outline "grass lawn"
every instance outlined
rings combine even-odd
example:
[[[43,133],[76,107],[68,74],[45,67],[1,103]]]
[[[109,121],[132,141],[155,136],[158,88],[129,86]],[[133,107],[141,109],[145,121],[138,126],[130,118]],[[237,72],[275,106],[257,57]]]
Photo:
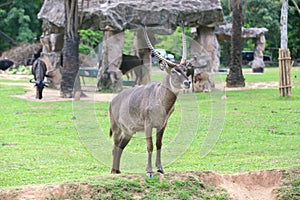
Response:
[[[184,116],[182,113],[186,104],[194,105],[183,98],[182,103],[178,103],[175,111],[170,119],[163,143],[167,147],[172,146],[174,137],[180,139],[181,129],[188,123],[190,130],[194,130],[193,139],[186,150],[177,158],[164,167],[166,171],[208,170],[215,170],[221,173],[230,173],[268,169],[294,169],[300,167],[300,69],[295,67],[292,71],[293,85],[293,96],[288,98],[282,98],[278,96],[278,89],[263,89],[230,91],[226,92],[226,100],[216,99],[210,94],[196,93],[196,105],[189,107],[191,116]],[[2,78],[0,82],[0,102],[1,107],[0,118],[0,188],[13,187],[35,184],[53,183],[88,179],[102,175],[108,175],[110,171],[110,165],[99,161],[91,152],[91,147],[87,147],[80,138],[83,128],[78,128],[79,120],[85,115],[74,117],[74,105],[72,101],[56,102],[31,102],[12,97],[11,95],[24,93],[26,89],[21,86],[9,86],[1,82],[12,82]],[[210,133],[210,128],[219,123],[214,115],[213,101],[220,102],[225,105],[224,110],[225,115],[224,122],[220,125],[222,131],[215,146],[211,150],[209,154],[205,156],[199,153],[206,135]],[[110,143],[106,144],[111,147],[111,142],[108,137],[109,128],[108,111],[109,103],[92,103],[93,110],[86,110],[92,117],[91,125],[96,122],[105,136]],[[264,74],[251,74],[246,71],[245,76],[247,82],[262,82],[277,81],[278,77],[277,68],[267,68]],[[146,150],[145,141],[138,137],[129,143],[127,152],[132,152],[144,154]],[[92,136],[96,136],[101,133],[94,132],[87,121],[80,121],[86,125],[86,134],[90,131]],[[101,149],[100,156],[111,155],[111,149]],[[147,164],[140,166],[138,161],[133,158],[131,162],[136,162],[142,173]],[[123,172],[133,174],[138,171],[128,169]],[[196,120],[191,118],[196,116]]]

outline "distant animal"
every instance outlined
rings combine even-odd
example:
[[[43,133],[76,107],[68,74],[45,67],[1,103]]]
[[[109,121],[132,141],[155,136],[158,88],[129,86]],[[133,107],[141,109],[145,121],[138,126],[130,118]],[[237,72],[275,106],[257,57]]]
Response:
[[[42,93],[45,86],[47,87],[47,82],[44,81],[45,77],[49,77],[50,76],[46,75],[47,69],[45,62],[42,59],[38,58],[33,62],[32,69],[32,73],[34,77],[34,81],[32,78],[30,81],[31,83],[35,83],[36,89],[36,98],[38,99],[42,99],[43,97]]]
[[[4,71],[8,69],[9,68],[14,65],[14,62],[8,59],[2,59],[4,60],[0,60],[0,69]]]
[[[212,88],[211,87],[213,84],[210,79],[209,74],[206,72],[201,72],[195,75],[194,83],[195,85],[195,90],[201,92],[211,92]]]
[[[117,95],[112,101],[109,108],[110,118],[110,137],[113,137],[114,145],[112,152],[113,156],[113,160],[111,172],[113,174],[120,174],[120,161],[123,150],[129,142],[132,136],[137,132],[145,131],[148,154],[148,162],[146,170],[147,177],[153,177],[154,173],[152,170],[152,154],[153,150],[152,133],[152,129],[156,128],[156,146],[157,150],[156,157],[156,163],[157,171],[163,174],[164,172],[161,162],[161,151],[163,134],[170,116],[174,110],[174,105],[181,89],[186,89],[190,87],[190,82],[186,74],[186,50],[183,51],[184,56],[180,64],[173,63],[160,55],[156,52],[150,41],[146,31],[144,30],[145,39],[149,48],[159,60],[160,60],[164,63],[163,68],[167,73],[162,83],[151,83],[124,90]],[[183,45],[185,49],[187,47]]]
[[[121,62],[120,70],[121,70],[123,75],[126,75],[128,80],[129,80],[129,75],[130,73],[132,77],[131,77],[132,79],[134,75],[135,77],[135,84],[137,83],[138,75],[137,73],[138,71],[137,67],[139,67],[143,65],[143,60],[137,56],[122,54],[122,64]]]
[[[136,67],[139,66],[143,65],[143,60],[138,57],[139,56],[128,55],[122,54],[122,62],[120,68],[120,69],[124,75],[131,70]]]
[[[187,76],[190,77],[191,75],[192,90],[193,93],[194,91],[194,79],[195,73],[194,75],[195,71],[194,67],[191,63],[187,63],[186,65],[187,69]]]

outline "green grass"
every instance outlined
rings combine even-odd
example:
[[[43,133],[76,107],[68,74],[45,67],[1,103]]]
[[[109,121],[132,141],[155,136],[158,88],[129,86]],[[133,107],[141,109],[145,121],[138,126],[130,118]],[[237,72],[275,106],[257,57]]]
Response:
[[[294,199],[299,199],[300,197],[300,171],[298,170],[288,170],[290,171],[286,171],[283,176],[285,180],[282,186],[276,191],[277,197],[277,199],[287,200]]]
[[[209,186],[203,183],[199,178],[202,173],[197,173],[192,176],[187,175],[182,177],[179,179],[174,179],[173,174],[164,176],[164,179],[158,176],[151,178],[143,178],[135,176],[130,176],[126,178],[120,177],[103,177],[82,183],[81,184],[67,183],[63,185],[64,188],[68,188],[67,192],[53,194],[52,198],[53,200],[60,199],[97,199],[102,200],[117,199],[124,199],[128,200],[139,199],[143,200],[150,199],[161,200],[170,199],[180,199],[189,200],[193,199],[214,200],[224,200],[229,199],[228,194],[222,189]]]
[[[292,98],[280,98],[277,89],[261,89],[226,92],[226,113],[222,132],[217,143],[208,155],[203,157],[199,152],[210,127],[219,122],[211,121],[213,101],[221,102],[225,100],[213,99],[210,94],[196,93],[198,108],[194,113],[199,113],[199,119],[194,141],[182,155],[173,162],[164,167],[166,171],[208,170],[215,170],[221,173],[230,173],[268,169],[299,169],[300,163],[299,155],[300,141],[299,103],[300,99],[300,71],[297,67],[292,70],[294,88]],[[25,185],[76,181],[94,178],[103,175],[110,174],[110,165],[104,164],[92,156],[89,149],[80,141],[76,125],[79,121],[73,120],[73,105],[72,101],[58,102],[31,102],[12,97],[9,95],[25,93],[25,87],[2,85],[1,82],[7,82],[5,78],[0,78],[0,102],[1,107],[0,118],[0,188],[16,187]],[[184,125],[185,123],[179,103],[170,119],[163,143],[166,148],[175,136],[180,138],[178,124]],[[91,115],[95,115],[97,122],[108,140],[109,122],[107,112],[109,104],[99,102],[94,105]],[[245,74],[246,80],[250,82],[267,81],[277,81],[277,68],[267,68],[264,74]],[[145,141],[137,138],[132,140],[126,148],[127,152],[146,153]],[[178,197],[183,199],[191,195],[192,191],[178,191]],[[135,169],[122,171],[130,174],[136,173]],[[163,183],[164,188],[178,183]],[[142,173],[147,165],[138,166]],[[104,153],[111,156],[111,147]],[[158,74],[155,79],[160,79]],[[132,162],[138,162],[134,158]],[[186,124],[191,123],[188,119]]]
[[[72,117],[72,102],[56,102],[52,103],[34,102],[30,102],[8,96],[14,94],[22,94],[25,90],[21,87],[17,87],[0,85],[1,96],[0,100],[1,106],[0,121],[1,119],[0,140],[0,187],[57,182],[68,180],[84,178],[88,176],[94,176],[109,170],[95,161],[79,141]]]

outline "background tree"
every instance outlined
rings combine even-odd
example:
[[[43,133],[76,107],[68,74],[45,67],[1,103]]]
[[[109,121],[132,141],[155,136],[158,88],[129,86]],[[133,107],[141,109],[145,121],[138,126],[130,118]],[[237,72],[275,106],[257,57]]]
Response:
[[[42,6],[43,0],[34,0],[29,3],[27,1],[17,0],[11,1],[13,0],[4,0],[6,1],[1,1],[0,6],[0,31],[4,33],[17,43],[32,42],[37,41],[42,32],[41,26],[42,22],[37,19],[37,14]],[[0,35],[0,53],[12,47],[12,43]]]
[[[61,70],[62,77],[61,86],[61,97],[67,98],[71,98],[75,95],[80,95],[80,82],[78,74],[79,68],[78,50],[79,48],[78,18],[78,0],[64,0],[65,8],[65,34],[64,39],[63,62],[63,66]],[[75,92],[73,96],[73,88]]]
[[[243,12],[242,25],[247,28],[254,27],[262,28],[263,26],[269,30],[266,34],[266,45],[265,54],[270,54],[275,62],[278,57],[278,49],[280,45],[280,21],[281,5],[281,0],[248,0],[243,2]],[[292,59],[300,59],[300,24],[299,15],[295,7],[291,1],[288,12],[289,12],[288,31],[288,38],[289,36],[288,45],[290,48]],[[225,19],[228,23],[232,23],[232,16],[230,10],[228,6],[228,0],[221,0]],[[230,42],[224,42],[221,46],[221,54],[224,60],[229,57],[229,53],[225,52],[230,48]],[[243,50],[254,50],[254,42],[250,40],[246,40],[248,41],[243,43]],[[300,4],[300,0],[294,0],[299,4]]]
[[[241,56],[242,48],[242,39],[241,35],[242,31],[241,26],[242,28],[242,0],[234,0],[230,3],[232,3],[232,27],[231,48],[231,53],[230,70],[228,76],[227,74],[226,82],[226,86],[229,87],[244,87],[245,85],[245,79],[242,72],[242,54]]]
[[[291,53],[292,59],[296,59],[300,60],[300,17],[299,13],[296,8],[294,4],[291,1],[290,5],[289,10],[288,31],[288,39],[289,37],[288,44],[289,48]],[[298,4],[298,8],[300,5],[300,0],[293,0]]]

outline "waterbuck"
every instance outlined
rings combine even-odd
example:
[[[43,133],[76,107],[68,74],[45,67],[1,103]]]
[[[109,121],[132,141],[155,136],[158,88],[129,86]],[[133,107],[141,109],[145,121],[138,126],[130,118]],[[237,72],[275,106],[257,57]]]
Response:
[[[34,76],[34,81],[32,78],[30,81],[31,83],[35,83],[36,89],[36,97],[37,99],[41,99],[43,98],[42,94],[43,90],[47,83],[47,82],[44,81],[45,76],[46,77],[48,77],[48,75],[46,75],[47,70],[46,65],[42,59],[38,58],[33,63],[31,71]]]
[[[156,128],[156,146],[157,150],[156,157],[156,163],[157,171],[163,174],[164,172],[161,162],[161,151],[163,134],[170,116],[174,110],[174,105],[181,89],[188,89],[190,86],[190,82],[186,74],[186,45],[184,32],[183,28],[183,58],[180,64],[174,63],[164,58],[156,52],[149,39],[146,31],[144,29],[145,39],[149,48],[159,60],[161,60],[163,64],[163,68],[167,73],[167,74],[161,83],[151,83],[124,90],[115,97],[112,101],[109,108],[110,116],[110,136],[113,137],[114,145],[112,152],[113,156],[113,160],[111,172],[113,174],[120,174],[120,161],[123,150],[136,132],[144,131],[146,138],[148,154],[148,162],[146,170],[148,177],[152,177],[154,173],[152,170],[152,154],[153,150],[152,133],[152,129]]]

